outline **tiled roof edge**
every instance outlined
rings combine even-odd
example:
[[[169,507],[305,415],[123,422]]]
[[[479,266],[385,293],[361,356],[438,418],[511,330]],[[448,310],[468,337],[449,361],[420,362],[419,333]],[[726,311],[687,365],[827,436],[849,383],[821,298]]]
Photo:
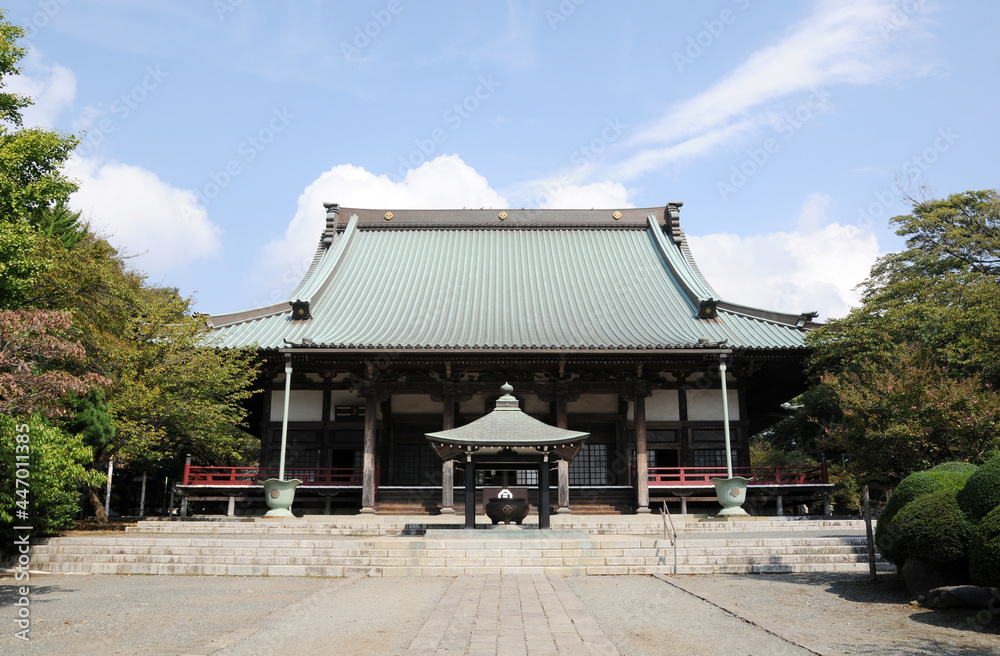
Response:
[[[291,307],[287,301],[283,301],[272,305],[248,310],[231,313],[210,316],[206,319],[206,323],[209,328],[217,328],[246,322],[291,311]]]

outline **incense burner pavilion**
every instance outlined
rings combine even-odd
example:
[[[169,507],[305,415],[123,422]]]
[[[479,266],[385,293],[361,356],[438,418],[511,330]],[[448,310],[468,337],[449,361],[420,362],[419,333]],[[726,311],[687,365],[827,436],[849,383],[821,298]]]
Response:
[[[264,362],[263,390],[254,414],[262,446],[260,468],[223,468],[189,464],[180,490],[187,495],[231,499],[255,494],[261,478],[277,472],[283,419],[287,422],[286,476],[302,479],[297,504],[308,512],[465,512],[466,474],[475,475],[474,487],[524,487],[538,504],[540,468],[472,463],[472,450],[448,447],[427,437],[474,423],[495,409],[505,383],[512,385],[520,410],[547,425],[590,436],[574,446],[573,457],[549,460],[553,512],[648,512],[652,498],[684,499],[702,490],[712,495],[709,479],[727,474],[723,424],[728,413],[735,472],[778,498],[796,489],[829,490],[825,468],[751,470],[748,437],[782,418],[780,406],[803,390],[804,337],[815,315],[774,312],[720,299],[696,266],[679,221],[680,202],[661,207],[596,210],[457,210],[351,209],[328,203],[325,227],[309,270],[285,303],[207,319],[216,346],[223,348],[255,346]]]

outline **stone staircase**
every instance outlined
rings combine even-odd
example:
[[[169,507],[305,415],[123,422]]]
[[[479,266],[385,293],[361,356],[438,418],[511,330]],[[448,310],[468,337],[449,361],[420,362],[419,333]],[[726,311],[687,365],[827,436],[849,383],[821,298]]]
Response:
[[[630,522],[634,529],[654,527],[660,518],[631,516],[610,526],[606,517],[559,517],[568,527],[546,530],[506,527],[469,531],[431,526],[420,529],[418,520],[443,519],[427,517],[396,518],[374,516],[339,525],[327,521],[301,522],[230,521],[142,522],[126,535],[72,535],[41,540],[32,547],[32,569],[51,572],[101,574],[171,574],[249,576],[451,576],[465,574],[538,574],[567,575],[674,574],[675,548],[660,534],[598,533],[594,529],[624,530]],[[676,548],[676,574],[702,574],[841,572],[868,572],[864,533],[848,522],[704,522],[682,521]],[[892,566],[879,560],[879,570],[892,570]],[[421,535],[405,535],[406,526]]]

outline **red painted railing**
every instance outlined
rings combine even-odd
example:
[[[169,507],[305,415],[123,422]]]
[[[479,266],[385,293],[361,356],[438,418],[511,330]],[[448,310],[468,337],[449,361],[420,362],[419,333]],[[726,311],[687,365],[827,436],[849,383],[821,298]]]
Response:
[[[824,464],[813,466],[742,467],[733,467],[733,475],[750,479],[749,485],[796,485],[829,484],[828,467]],[[711,486],[711,479],[727,477],[727,467],[649,467],[648,472],[649,487],[686,486]]]
[[[239,467],[214,467],[185,465],[183,485],[193,485],[238,486],[259,484],[264,479],[277,477],[279,468]],[[316,485],[329,486],[361,486],[363,481],[363,468],[315,468],[285,467],[285,479],[299,478],[303,481],[302,486]],[[375,479],[377,482],[379,473],[376,467]]]

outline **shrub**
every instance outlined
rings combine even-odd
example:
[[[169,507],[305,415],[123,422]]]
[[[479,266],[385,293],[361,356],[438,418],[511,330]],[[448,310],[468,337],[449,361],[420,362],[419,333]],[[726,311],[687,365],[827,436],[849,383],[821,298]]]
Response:
[[[961,489],[977,470],[975,466],[968,463],[956,462],[948,462],[937,466],[930,470],[913,473],[900,482],[879,517],[876,529],[876,541],[882,554],[893,548],[888,543],[887,535],[894,517],[912,501],[943,488]]]
[[[956,499],[959,489],[953,486],[945,486],[933,492],[923,495],[909,503],[897,513],[883,534],[879,547],[883,557],[900,567],[909,559],[918,559],[931,564],[947,565],[963,562],[967,555],[972,531],[972,527],[959,507]]]
[[[955,475],[957,479],[966,480],[979,469],[976,465],[966,462],[953,461],[939,464],[929,471],[949,475]]]
[[[1000,504],[1000,457],[994,457],[988,461],[971,476],[958,497],[959,505],[970,521],[977,523]]]
[[[33,527],[32,536],[49,535],[74,526],[74,519],[79,509],[79,489],[82,484],[98,485],[104,481],[104,476],[97,472],[86,470],[84,465],[94,459],[90,447],[85,446],[79,436],[67,434],[39,417],[18,420],[0,415],[0,546],[0,552],[11,548],[14,525],[29,525]],[[17,455],[27,451],[29,457],[26,468],[22,460],[21,471],[27,471],[27,487],[16,485]]]
[[[972,536],[969,553],[970,565],[970,573],[973,584],[990,587],[1000,587],[1000,505],[985,516]]]

